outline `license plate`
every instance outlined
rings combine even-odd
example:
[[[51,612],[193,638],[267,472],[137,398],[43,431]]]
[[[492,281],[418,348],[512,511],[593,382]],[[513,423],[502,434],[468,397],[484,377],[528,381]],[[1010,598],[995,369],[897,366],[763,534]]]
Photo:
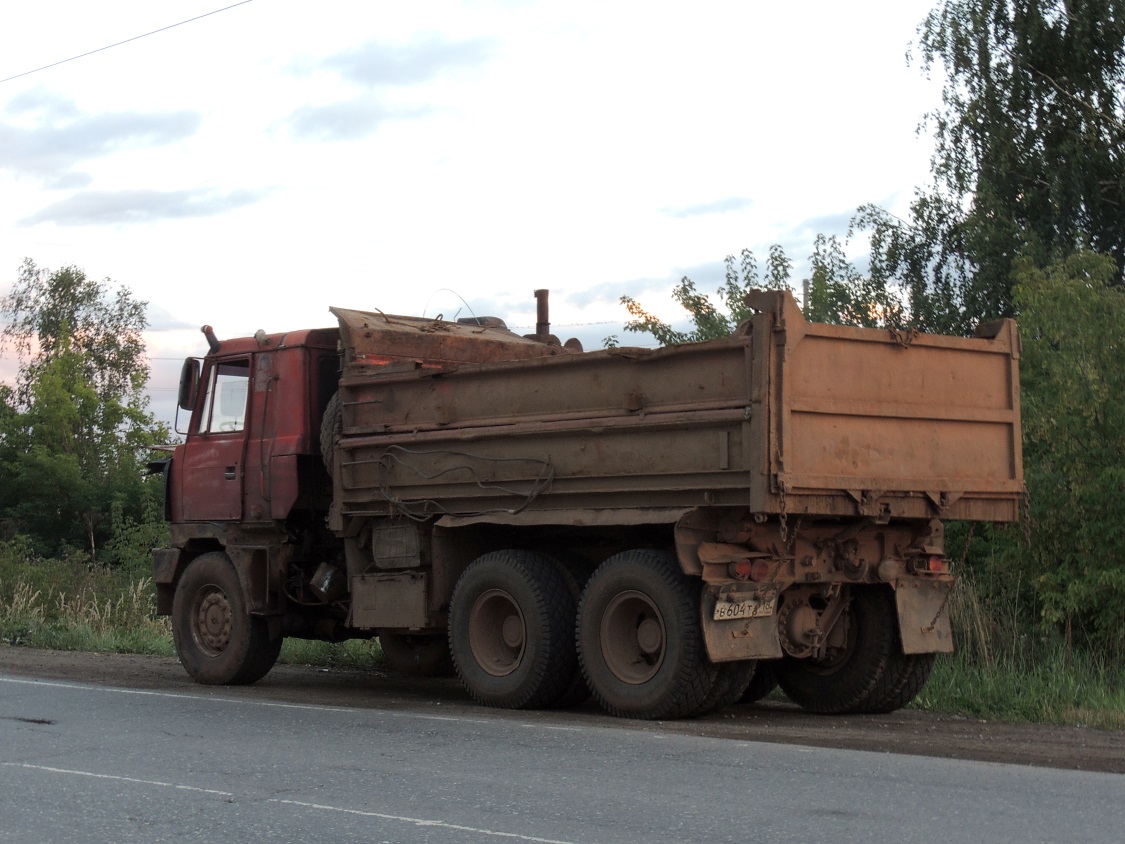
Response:
[[[774,614],[778,597],[774,595],[767,598],[759,599],[755,598],[734,602],[720,601],[716,603],[714,613],[713,620],[730,620],[770,616]]]

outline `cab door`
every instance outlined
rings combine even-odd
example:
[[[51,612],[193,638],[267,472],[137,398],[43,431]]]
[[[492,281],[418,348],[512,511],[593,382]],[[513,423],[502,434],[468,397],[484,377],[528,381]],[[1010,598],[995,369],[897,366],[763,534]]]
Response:
[[[182,519],[186,521],[236,521],[242,518],[242,509],[249,408],[250,356],[213,361],[204,373],[198,414],[194,418],[183,449],[178,475],[181,487]]]

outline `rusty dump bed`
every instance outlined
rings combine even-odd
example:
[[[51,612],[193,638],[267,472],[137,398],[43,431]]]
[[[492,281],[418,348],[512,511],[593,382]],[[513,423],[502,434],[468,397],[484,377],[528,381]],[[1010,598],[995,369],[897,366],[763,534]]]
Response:
[[[439,369],[449,364],[471,362],[482,363],[567,354],[563,349],[520,336],[496,325],[477,325],[332,307],[331,311],[339,320],[346,369],[353,378],[364,378],[366,373],[380,373],[386,368]]]
[[[754,291],[749,297],[758,314],[728,339],[649,350],[617,349],[575,354],[506,336],[511,346],[457,358],[444,352],[394,356],[385,366],[377,362],[397,341],[389,329],[357,355],[349,354],[342,381],[343,431],[338,452],[337,498],[343,515],[400,513],[417,518],[449,515],[451,521],[582,524],[659,521],[679,510],[708,505],[745,507],[762,514],[1014,521],[1023,489],[1019,427],[1018,338],[1011,320],[991,325],[983,338],[960,338],[806,323],[789,293]],[[340,313],[344,338],[360,333]]]

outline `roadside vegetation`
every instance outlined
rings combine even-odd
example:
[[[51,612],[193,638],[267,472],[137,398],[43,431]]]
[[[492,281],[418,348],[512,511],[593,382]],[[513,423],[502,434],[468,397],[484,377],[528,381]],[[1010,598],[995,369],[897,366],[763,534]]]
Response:
[[[50,559],[36,558],[25,542],[11,541],[0,544],[0,645],[66,650],[175,656],[169,618],[155,615],[155,596],[147,553],[143,564],[111,567],[93,563],[81,553]],[[358,641],[336,644],[289,639],[283,649],[280,662],[365,670],[382,670],[384,666],[378,642]]]
[[[920,27],[915,59],[946,81],[942,107],[924,119],[935,130],[931,184],[918,188],[905,220],[872,205],[857,209],[850,234],[863,249],[821,234],[812,243],[805,312],[810,321],[971,335],[978,323],[1009,316],[1019,320],[1024,470],[1029,495],[1018,525],[949,525],[946,550],[960,579],[950,604],[958,653],[941,659],[914,707],[991,719],[1028,720],[1125,729],[1125,155],[1125,3],[1065,4],[1043,0],[940,0]],[[20,360],[16,384],[0,387],[0,643],[22,646],[172,655],[168,623],[155,614],[149,549],[163,542],[162,487],[146,477],[145,464],[172,435],[148,413],[143,394],[148,372],[141,335],[146,323],[145,304],[108,280],[96,281],[74,266],[48,271],[27,260],[0,308],[6,350]],[[692,324],[676,329],[631,298],[622,299],[632,318],[625,328],[667,344],[722,336],[749,316],[742,296],[750,287],[797,288],[793,261],[775,245],[761,267],[750,250],[728,258],[726,277],[714,300],[686,277],[671,291]],[[287,642],[282,660],[365,669],[383,666],[377,643],[324,644]]]

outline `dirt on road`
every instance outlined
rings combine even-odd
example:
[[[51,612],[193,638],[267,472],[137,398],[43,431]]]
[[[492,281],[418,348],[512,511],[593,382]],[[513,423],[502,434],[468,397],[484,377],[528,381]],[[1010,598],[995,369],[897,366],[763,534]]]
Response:
[[[574,710],[517,714],[522,719],[535,718],[550,723],[609,723],[626,728],[739,740],[792,744],[1117,773],[1125,773],[1125,731],[1051,725],[1011,724],[909,710],[875,716],[815,716],[787,703],[768,701],[756,704],[734,706],[706,718],[671,722],[612,721],[591,704]],[[279,665],[253,687],[208,688],[194,684],[174,658],[50,651],[0,645],[0,674],[184,694],[218,694],[296,704],[366,708],[441,707],[444,713],[489,717],[512,717],[514,713],[477,707],[455,680],[404,678],[391,673]],[[33,718],[35,713],[7,712],[0,695],[0,718]]]

